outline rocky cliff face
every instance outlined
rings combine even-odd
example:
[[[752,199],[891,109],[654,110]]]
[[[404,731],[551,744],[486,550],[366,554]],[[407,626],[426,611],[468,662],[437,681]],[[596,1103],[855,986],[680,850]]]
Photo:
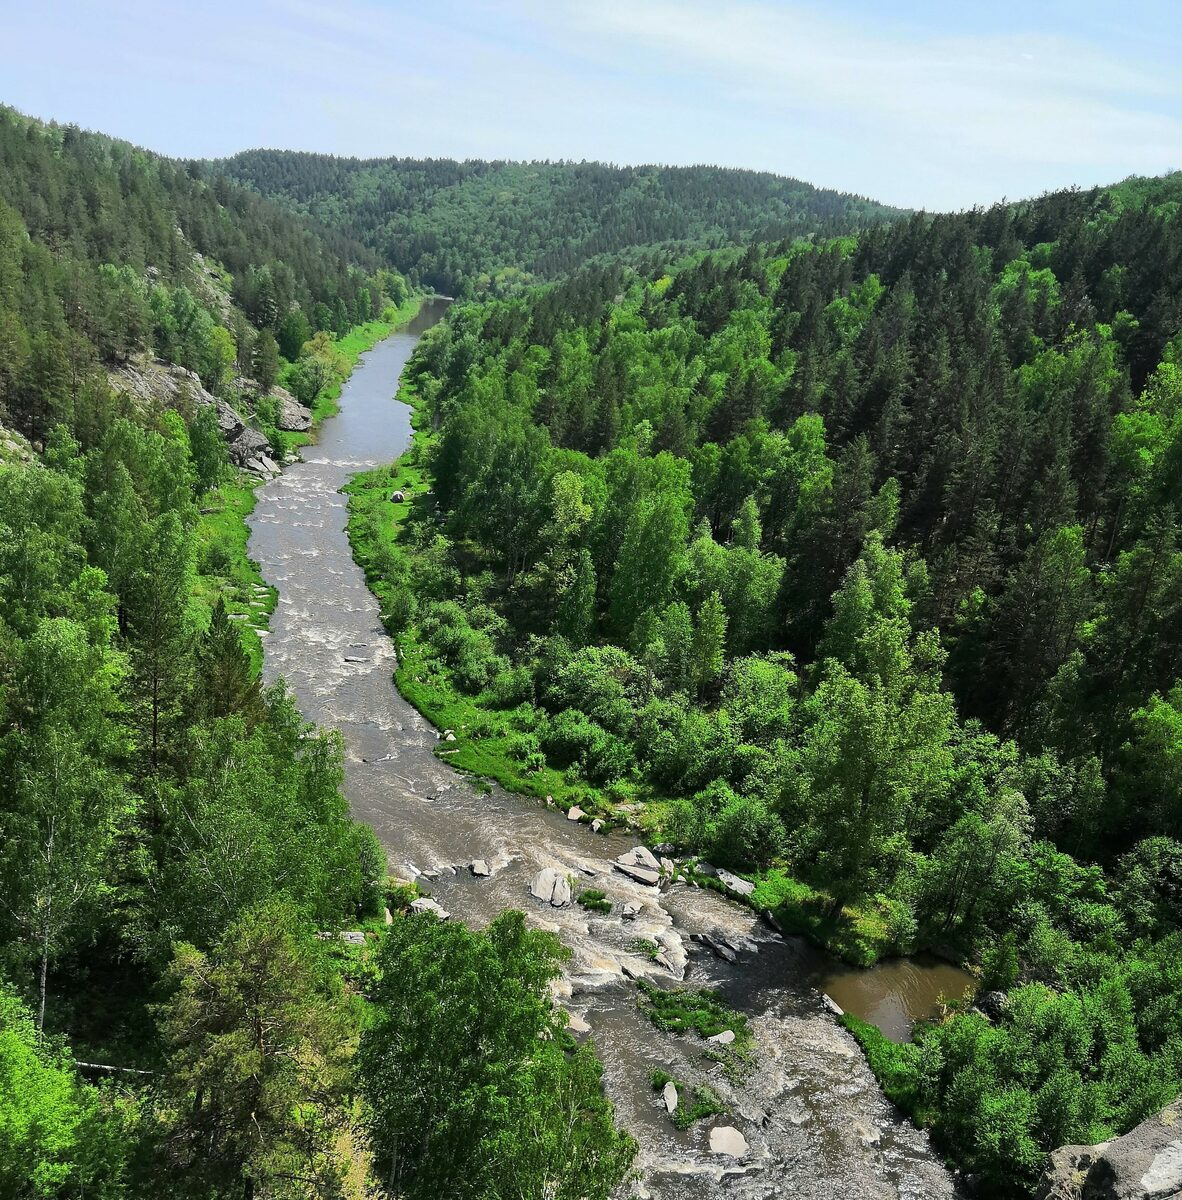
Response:
[[[1093,1146],[1068,1146],[1053,1152],[1037,1194],[1038,1200],[1177,1200],[1182,1197],[1182,1101],[1177,1102],[1114,1141]]]
[[[233,406],[205,389],[196,373],[147,355],[140,355],[122,365],[108,369],[108,378],[112,389],[131,396],[144,405],[159,405],[182,410],[210,406],[215,408],[230,460],[236,465],[265,477],[277,474],[279,469],[271,457],[267,438],[257,430],[248,426]]]

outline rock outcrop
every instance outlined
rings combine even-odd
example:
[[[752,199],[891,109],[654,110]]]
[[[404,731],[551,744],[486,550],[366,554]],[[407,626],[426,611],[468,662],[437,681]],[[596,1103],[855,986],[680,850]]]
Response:
[[[1148,1119],[1120,1138],[1093,1146],[1068,1146],[1052,1152],[1037,1194],[1038,1200],[1178,1200],[1182,1195],[1182,1101]]]
[[[296,400],[286,389],[274,387],[271,394],[278,402],[277,428],[286,432],[307,432],[312,426],[312,413]]]
[[[108,368],[108,381],[113,390],[128,396],[144,407],[158,406],[192,412],[193,408],[212,407],[216,410],[220,430],[227,444],[228,457],[235,465],[266,477],[277,474],[280,469],[270,456],[270,445],[263,434],[247,425],[232,406],[206,389],[196,373],[144,354],[116,367]]]

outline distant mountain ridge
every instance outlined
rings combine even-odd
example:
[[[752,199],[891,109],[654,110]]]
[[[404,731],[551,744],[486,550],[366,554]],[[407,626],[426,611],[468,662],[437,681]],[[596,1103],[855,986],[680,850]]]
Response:
[[[525,162],[392,158],[365,160],[294,151],[251,150],[208,165],[213,175],[224,175],[372,248],[414,281],[454,294],[500,289],[525,277],[553,279],[599,255],[669,246],[703,247],[814,236],[836,236],[899,218],[904,212],[864,198],[766,172],[708,166],[616,166],[593,162]]]

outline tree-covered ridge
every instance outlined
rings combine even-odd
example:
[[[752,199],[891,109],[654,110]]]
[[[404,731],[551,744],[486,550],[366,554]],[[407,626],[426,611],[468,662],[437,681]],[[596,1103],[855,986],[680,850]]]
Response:
[[[0,106],[0,198],[20,214],[30,234],[56,254],[79,260],[116,263],[141,271],[151,266],[172,283],[191,269],[193,250],[215,260],[235,277],[265,268],[272,273],[281,310],[296,302],[309,314],[318,302],[333,310],[339,299],[351,313],[359,289],[378,264],[372,252],[340,234],[316,228],[255,193],[223,179],[210,186],[196,166],[183,164],[110,137],[69,126],[47,125]]]
[[[80,395],[103,382],[103,370],[145,351],[194,371],[207,389],[249,408],[282,377],[308,403],[323,385],[329,340],[405,301],[409,289],[396,271],[377,267],[369,252],[345,239],[315,232],[307,222],[223,179],[212,186],[181,165],[110,138],[33,121],[0,108],[0,419],[39,439],[59,420],[72,427]]]
[[[584,810],[647,797],[666,834],[686,848],[762,874],[757,897],[859,956],[929,945],[980,962],[985,984],[1013,990],[1000,1020],[958,1014],[900,1054],[910,1105],[998,1191],[1028,1187],[1050,1147],[1103,1140],[1174,1098],[1182,1084],[1182,775],[1182,495],[1182,229],[1177,178],[875,228],[856,239],[717,252],[674,274],[651,278],[600,268],[523,297],[461,308],[421,345],[411,384],[427,428],[433,495],[417,501],[400,541],[370,559],[416,671],[477,699],[471,730],[528,772],[559,768]]]
[[[372,247],[415,282],[455,295],[508,287],[530,278],[555,279],[597,256],[648,247],[725,245],[745,241],[841,234],[901,215],[897,211],[865,199],[767,173],[715,167],[617,166],[582,162],[501,162],[399,159],[360,160],[300,152],[249,150],[212,166]]]

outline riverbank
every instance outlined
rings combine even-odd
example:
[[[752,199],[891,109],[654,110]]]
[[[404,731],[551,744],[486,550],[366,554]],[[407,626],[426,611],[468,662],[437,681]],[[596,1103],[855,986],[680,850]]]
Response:
[[[831,1195],[949,1200],[954,1189],[924,1136],[897,1115],[884,1099],[854,1041],[824,1007],[810,980],[811,951],[799,940],[776,938],[750,909],[729,903],[715,892],[680,883],[659,891],[620,871],[615,860],[635,848],[636,837],[621,831],[600,835],[554,808],[491,785],[483,795],[476,776],[451,770],[452,750],[470,740],[467,729],[448,742],[391,683],[397,655],[381,611],[347,540],[344,490],[359,471],[375,471],[399,458],[412,440],[408,410],[390,398],[415,341],[413,329],[378,346],[350,382],[338,417],[323,426],[316,451],[259,490],[249,549],[283,593],[266,642],[265,679],[284,678],[305,719],[339,730],[345,753],[344,789],[354,818],[372,826],[386,852],[391,874],[416,881],[454,920],[480,928],[505,909],[525,909],[530,923],[555,931],[571,952],[559,998],[605,1062],[604,1084],[622,1123],[642,1145],[637,1164],[647,1191],[663,1200],[760,1200],[774,1186],[806,1200],[826,1200]],[[664,1032],[638,1008],[635,979],[655,984],[714,989],[721,1003],[745,1016],[756,1043],[751,1074],[732,1083],[700,1037]],[[728,1115],[676,1129],[650,1077],[662,1070],[691,1090],[707,1084],[717,1093]],[[548,870],[603,892],[611,912],[545,902],[530,887]],[[744,1159],[731,1161],[711,1147],[717,1124],[739,1128],[749,1148]],[[428,481],[420,475],[411,492],[415,512],[429,512]],[[651,943],[667,949],[669,962],[653,961]]]

